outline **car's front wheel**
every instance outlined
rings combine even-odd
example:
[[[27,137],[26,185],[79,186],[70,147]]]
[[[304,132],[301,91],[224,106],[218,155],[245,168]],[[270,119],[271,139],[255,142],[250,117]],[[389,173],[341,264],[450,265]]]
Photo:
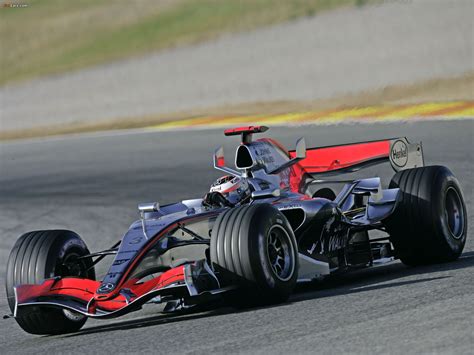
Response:
[[[57,276],[74,276],[95,279],[95,273],[91,258],[85,258],[79,259],[79,257],[90,254],[85,243],[76,233],[65,230],[46,230],[26,233],[19,238],[13,248],[8,259],[6,277],[6,291],[10,308],[13,313],[15,303],[14,286],[24,284],[41,284],[45,279]],[[80,329],[86,321],[86,317],[71,311],[64,311],[59,309],[39,306],[34,308],[29,312],[15,318],[20,327],[30,334],[58,334],[74,332]]]
[[[238,299],[241,305],[265,304],[277,303],[286,301],[296,285],[298,270],[298,254],[296,241],[290,225],[284,215],[269,204],[254,204],[231,209],[219,216],[212,230],[210,252],[211,262],[232,278],[234,283],[238,283],[241,289]]]

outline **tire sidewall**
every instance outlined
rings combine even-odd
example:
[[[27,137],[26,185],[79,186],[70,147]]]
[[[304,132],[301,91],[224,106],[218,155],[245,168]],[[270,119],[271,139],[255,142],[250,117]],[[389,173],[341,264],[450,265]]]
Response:
[[[458,181],[451,171],[445,166],[428,166],[400,171],[391,180],[389,188],[400,188],[400,198],[395,211],[384,223],[386,227],[397,254],[403,263],[413,266],[451,261],[455,260],[461,254],[466,241],[468,224],[466,208],[462,191]],[[464,218],[463,230],[458,239],[454,238],[449,227],[449,222],[447,217],[446,204],[448,189],[453,189],[458,195]]]
[[[251,245],[250,249],[258,252],[257,257],[251,258],[252,262],[252,268],[258,287],[284,294],[291,292],[296,283],[298,270],[298,256],[297,247],[294,235],[290,225],[286,218],[276,209],[268,205],[262,205],[254,215],[250,223],[249,233]],[[275,224],[281,227],[287,232],[291,242],[293,254],[293,271],[291,276],[287,280],[283,281],[277,277],[272,269],[269,261],[267,248],[268,244],[269,232]]]
[[[444,169],[436,178],[432,188],[432,194],[435,198],[432,202],[433,215],[440,217],[435,220],[436,225],[435,229],[437,232],[437,239],[442,243],[447,245],[454,255],[458,255],[461,253],[466,241],[467,231],[467,213],[462,192],[460,188],[457,179],[452,175],[448,169]],[[461,237],[457,239],[454,238],[449,228],[446,213],[446,201],[447,193],[449,188],[453,188],[456,191],[460,198],[464,217],[463,231]]]

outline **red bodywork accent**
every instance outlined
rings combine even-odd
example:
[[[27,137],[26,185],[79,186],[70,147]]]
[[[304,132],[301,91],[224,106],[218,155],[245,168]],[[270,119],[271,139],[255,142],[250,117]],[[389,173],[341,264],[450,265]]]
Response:
[[[243,127],[239,127],[225,130],[224,133],[227,136],[238,135],[244,133],[256,133],[265,132],[269,128],[265,126],[245,126]]]
[[[382,158],[388,158],[390,151],[390,140],[360,143],[329,147],[315,148],[307,150],[307,157],[298,163],[305,172],[312,173],[321,173],[345,168],[372,160]],[[291,158],[296,156],[296,151],[289,152]]]
[[[292,166],[292,172],[290,176],[290,180],[291,190],[296,192],[300,190],[302,180],[305,174],[322,173],[334,171],[346,168],[378,159],[389,158],[390,150],[390,140],[377,141],[358,143],[343,145],[308,149],[306,158]],[[296,151],[289,151],[290,158],[296,157]]]
[[[130,302],[139,297],[153,290],[160,289],[176,283],[184,283],[184,266],[179,266],[163,273],[157,277],[145,282],[137,284],[138,279],[132,279],[128,280],[122,285],[121,289],[129,289],[134,296],[128,301],[125,296],[121,294],[116,294],[113,298],[102,300],[95,297],[95,291],[100,285],[100,281],[76,278],[51,279],[45,280],[41,285],[21,285],[16,287],[17,297],[17,303],[20,304],[31,302],[35,302],[40,297],[61,296],[74,299],[91,304],[89,312],[94,313],[97,308],[110,312],[115,311],[125,306]]]
[[[34,302],[40,297],[61,296],[76,299],[85,303],[90,303],[89,313],[94,313],[97,308],[107,311],[114,311],[126,306],[127,300],[125,296],[121,294],[119,290],[128,289],[137,297],[132,297],[128,302],[132,302],[136,298],[141,296],[153,290],[161,289],[173,284],[180,283],[184,284],[184,266],[179,266],[163,273],[157,277],[145,282],[137,284],[139,280],[135,278],[126,279],[143,255],[152,247],[153,243],[148,243],[138,254],[122,276],[120,281],[116,286],[114,290],[107,294],[97,294],[96,292],[102,282],[87,279],[75,278],[51,279],[45,280],[43,284],[39,285],[20,285],[16,287],[18,304],[30,302]],[[160,232],[160,236],[155,236],[152,240],[157,240],[176,227],[177,223],[172,223]],[[215,211],[195,217],[186,219],[189,221],[202,218],[206,218],[216,213]]]

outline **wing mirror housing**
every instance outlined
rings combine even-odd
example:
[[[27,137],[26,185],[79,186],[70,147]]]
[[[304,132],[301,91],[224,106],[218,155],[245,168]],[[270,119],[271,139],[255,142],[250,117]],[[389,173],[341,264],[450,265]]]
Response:
[[[224,148],[221,145],[215,152],[213,158],[214,168],[218,170],[226,172],[226,173],[231,175],[240,177],[241,175],[240,173],[230,168],[225,166]]]
[[[305,139],[302,137],[298,139],[296,145],[296,158],[300,160],[305,159],[306,157],[306,146]]]
[[[214,166],[217,168],[225,167],[225,162],[224,151],[222,146],[221,146],[215,151],[214,156]]]

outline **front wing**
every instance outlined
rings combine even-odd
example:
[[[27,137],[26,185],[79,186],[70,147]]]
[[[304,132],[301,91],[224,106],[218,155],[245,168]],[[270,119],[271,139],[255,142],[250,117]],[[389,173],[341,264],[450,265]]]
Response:
[[[231,289],[232,287],[221,288],[216,277],[209,268],[203,268],[203,262],[199,261],[193,264],[182,265],[169,270],[154,278],[145,282],[139,283],[134,279],[128,280],[114,297],[103,299],[95,292],[102,282],[80,278],[54,278],[45,280],[41,285],[22,285],[15,287],[15,307],[13,316],[18,317],[33,310],[37,306],[47,306],[70,310],[91,318],[114,318],[139,309],[147,302],[158,303],[182,299],[206,299]]]

